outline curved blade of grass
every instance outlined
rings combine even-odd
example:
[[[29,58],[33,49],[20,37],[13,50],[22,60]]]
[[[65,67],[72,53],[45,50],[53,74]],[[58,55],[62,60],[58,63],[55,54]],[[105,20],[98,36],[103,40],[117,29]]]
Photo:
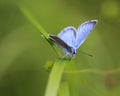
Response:
[[[68,84],[66,81],[62,81],[64,82],[61,82],[59,90],[59,96],[70,96],[70,92]]]
[[[62,74],[64,70],[66,64],[69,63],[69,60],[65,59],[65,60],[63,60],[61,59],[57,60],[54,64],[50,74],[46,90],[45,95],[46,96],[56,96],[59,88],[60,83],[62,76]],[[50,43],[49,37],[47,33],[39,23],[39,21],[38,23],[36,19],[35,21],[35,19],[30,13],[24,6],[20,6],[20,9],[22,12],[33,25],[39,30],[48,42],[49,42],[52,47],[53,48],[54,48],[58,55],[59,54],[60,56],[60,52],[56,50],[56,49],[51,42]]]
[[[88,73],[101,74],[102,75],[112,73],[116,73],[120,72],[120,68],[116,68],[116,69],[107,70],[93,69],[86,69],[78,70],[72,71],[74,70],[70,71],[65,71],[66,75],[67,74],[71,73],[69,74],[74,74],[78,73],[76,74],[84,73]]]
[[[35,19],[30,13],[24,6],[20,6],[20,8],[21,12],[25,15],[30,22],[41,32],[43,36],[47,39],[49,38],[47,33],[40,24],[39,21],[38,23],[36,19],[35,21]]]
[[[51,71],[48,82],[45,94],[45,96],[57,96],[57,94],[59,87],[62,76],[62,74],[67,63],[71,62],[67,60],[64,60],[60,59],[62,60],[57,60],[54,65]]]
[[[32,15],[27,9],[27,8],[21,5],[19,7],[21,11],[32,24],[37,28],[47,41],[52,47],[55,51],[57,54],[57,55],[61,55],[61,54],[56,48],[52,42],[50,40],[47,32],[46,31],[40,24]]]

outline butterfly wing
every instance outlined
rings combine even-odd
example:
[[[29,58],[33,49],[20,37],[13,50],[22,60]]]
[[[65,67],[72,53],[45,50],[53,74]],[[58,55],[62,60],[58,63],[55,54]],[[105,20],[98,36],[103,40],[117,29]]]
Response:
[[[73,48],[75,47],[75,44],[76,40],[75,42],[76,38],[76,29],[73,27],[68,27],[64,29],[58,34],[58,37],[62,40],[69,46]]]
[[[80,46],[85,40],[89,34],[94,28],[98,21],[96,20],[92,20],[87,22],[86,22],[80,25],[77,31],[79,32],[77,32],[76,43],[75,47],[77,50]]]
[[[72,47],[68,46],[65,42],[58,37],[54,35],[49,34],[50,39],[60,48],[64,51],[65,54],[72,53]]]

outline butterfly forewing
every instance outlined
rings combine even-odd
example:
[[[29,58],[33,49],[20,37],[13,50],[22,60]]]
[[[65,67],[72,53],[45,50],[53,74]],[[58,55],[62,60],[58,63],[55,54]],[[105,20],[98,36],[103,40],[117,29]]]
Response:
[[[66,28],[59,33],[58,36],[61,40],[62,40],[69,46],[74,48],[76,40],[76,29],[73,27],[68,27]]]
[[[75,47],[77,50],[80,46],[85,40],[89,34],[93,29],[95,26],[97,22],[97,20],[92,20],[87,22],[86,22],[79,26],[78,31],[77,29],[78,33],[77,31],[76,43]]]

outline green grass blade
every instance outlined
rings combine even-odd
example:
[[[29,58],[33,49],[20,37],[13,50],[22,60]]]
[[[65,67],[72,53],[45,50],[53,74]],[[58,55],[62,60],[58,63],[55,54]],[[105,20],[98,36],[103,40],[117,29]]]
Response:
[[[58,60],[54,63],[54,64],[49,77],[47,86],[45,94],[45,96],[56,96],[59,88],[60,83],[62,76],[62,74],[64,70],[66,64],[69,63],[69,60],[65,59],[65,60],[60,59]],[[39,23],[39,21],[38,23],[36,19],[35,21],[35,19],[30,13],[24,6],[20,6],[20,9],[21,11],[32,24],[39,30],[48,42],[49,43],[50,43],[55,50],[58,55],[62,54],[58,51],[57,52],[55,45],[54,47],[49,40],[49,37],[47,33],[44,29]]]
[[[62,81],[64,82],[61,82],[59,90],[59,96],[70,96],[70,92],[68,84],[66,81]]]
[[[21,11],[31,23],[35,26],[44,37],[47,41],[52,47],[59,57],[61,54],[53,44],[49,39],[49,38],[48,34],[45,30],[40,24],[32,15],[27,9],[27,8],[23,6],[19,6],[19,7]]]
[[[67,63],[69,63],[69,61],[67,60],[57,60],[54,65],[52,69],[48,80],[48,84],[46,89],[45,96],[57,96],[57,94],[59,87],[62,76],[62,74]]]
[[[46,31],[44,29],[39,23],[39,21],[38,23],[36,19],[35,21],[35,19],[30,13],[24,6],[20,6],[20,8],[21,12],[25,15],[30,22],[43,34],[41,35],[45,35],[43,36],[48,39],[48,35]]]

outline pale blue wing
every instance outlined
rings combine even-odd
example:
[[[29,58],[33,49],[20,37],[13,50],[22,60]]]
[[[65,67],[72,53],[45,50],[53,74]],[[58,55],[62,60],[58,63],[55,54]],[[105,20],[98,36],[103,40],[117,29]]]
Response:
[[[76,39],[76,29],[73,27],[68,27],[64,29],[58,34],[58,37],[62,40],[69,46],[74,48],[75,47]]]
[[[94,28],[96,24],[98,21],[96,20],[93,20],[86,22],[80,25],[77,31],[76,43],[75,47],[77,50],[80,46],[85,40],[89,34]]]

